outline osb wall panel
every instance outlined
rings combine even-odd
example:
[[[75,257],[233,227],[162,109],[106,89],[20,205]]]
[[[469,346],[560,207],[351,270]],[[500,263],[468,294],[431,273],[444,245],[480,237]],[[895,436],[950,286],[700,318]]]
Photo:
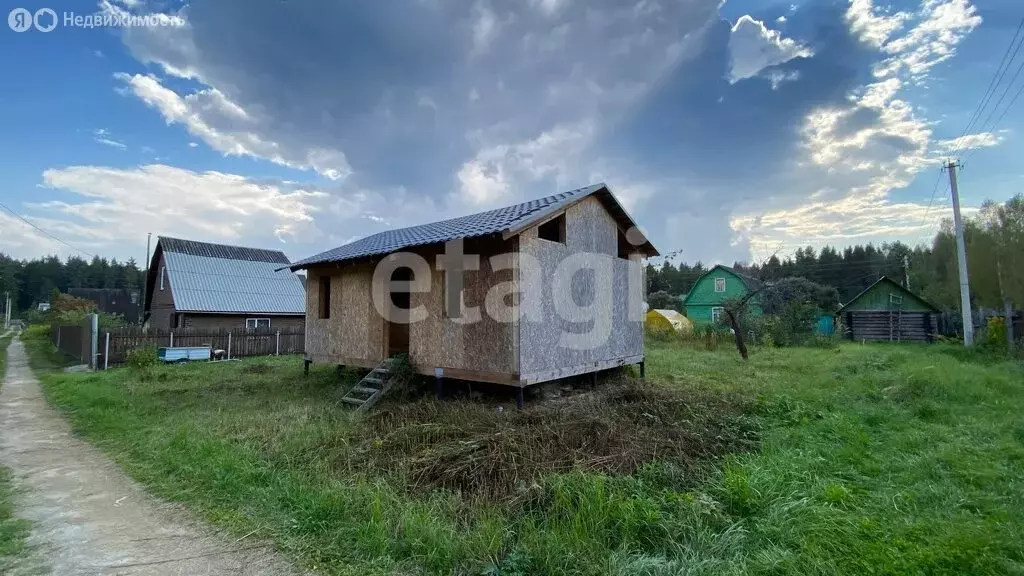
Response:
[[[427,319],[410,325],[410,360],[420,368],[441,367],[508,374],[515,372],[515,344],[517,329],[515,322],[502,322],[489,316],[485,307],[486,294],[496,285],[514,280],[512,270],[495,271],[491,268],[490,255],[514,250],[515,242],[467,242],[465,248],[466,254],[480,254],[480,270],[467,270],[464,274],[464,302],[467,307],[480,307],[480,322],[462,324],[445,316],[444,301],[444,271],[437,269],[437,255],[433,253],[422,254],[431,265],[431,291],[424,293],[414,293],[411,298],[412,307],[423,305],[428,313]]]
[[[331,320],[330,325],[332,355],[376,361],[383,359],[384,322],[373,305],[371,289],[374,264],[361,264],[341,269],[341,275],[332,278]]]
[[[319,303],[320,279],[321,275],[329,275],[329,271],[325,270],[312,269],[307,271],[306,298],[305,351],[308,356],[320,356],[328,354],[329,348],[329,335],[328,326],[329,320],[319,319]]]
[[[523,266],[527,266],[532,261],[537,263],[542,281],[540,313],[536,319],[525,317],[520,320],[519,354],[521,374],[536,373],[601,361],[614,360],[643,354],[642,314],[637,311],[635,320],[628,319],[630,306],[639,307],[642,300],[642,268],[639,260],[628,261],[617,257],[617,228],[615,222],[596,199],[591,198],[572,207],[566,212],[566,244],[537,239],[535,228],[520,235],[521,251],[532,258],[524,258]],[[605,308],[589,313],[611,319],[608,338],[587,349],[576,349],[560,346],[560,338],[563,333],[579,334],[589,332],[594,323],[572,323],[560,317],[554,303],[553,278],[560,263],[568,256],[582,251],[596,254],[611,266],[611,293]],[[580,307],[594,302],[598,288],[596,274],[591,271],[581,271],[573,276],[570,288],[573,299]],[[632,287],[634,294],[628,289],[631,270],[637,279]]]
[[[362,359],[373,362],[381,360],[383,349],[383,321],[374,309],[370,290],[373,268],[370,263],[345,267],[312,269],[308,271],[307,292],[306,351],[309,356],[328,356],[340,359]],[[320,276],[331,276],[331,310],[329,319],[319,319]]]

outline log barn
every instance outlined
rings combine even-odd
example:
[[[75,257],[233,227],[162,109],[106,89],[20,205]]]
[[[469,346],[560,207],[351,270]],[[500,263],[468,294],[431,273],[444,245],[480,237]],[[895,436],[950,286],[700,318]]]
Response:
[[[428,376],[503,384],[522,388],[532,384],[644,361],[643,324],[643,259],[658,254],[604,183],[519,204],[458,218],[378,233],[294,263],[291,270],[307,270],[306,362],[373,368],[396,354],[407,354],[415,371]],[[461,240],[466,255],[479,255],[479,267],[465,271],[461,287],[451,285],[443,259],[448,243]],[[586,268],[559,285],[559,266],[584,254],[593,268],[607,270],[607,282],[597,281],[598,273]],[[579,308],[587,308],[593,317],[580,321],[559,313],[559,298],[568,295]],[[583,346],[566,344],[566,338],[595,331],[607,324],[607,336]],[[407,312],[405,318],[382,316],[378,301],[386,282],[393,308]],[[414,254],[426,263],[418,270],[395,264],[398,254]],[[458,290],[458,311],[450,313],[448,291]],[[494,317],[484,309],[508,307],[506,317]],[[474,308],[482,311],[478,320],[462,313]],[[394,289],[397,280],[410,286],[406,291]]]
[[[894,281],[883,276],[838,310],[837,315],[842,321],[851,339],[855,341],[933,342],[935,337],[939,309]]]

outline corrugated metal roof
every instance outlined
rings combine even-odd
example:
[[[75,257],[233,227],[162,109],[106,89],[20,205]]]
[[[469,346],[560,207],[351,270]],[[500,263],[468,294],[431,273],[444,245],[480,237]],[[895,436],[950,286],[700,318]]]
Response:
[[[290,268],[294,270],[314,264],[338,262],[369,256],[388,254],[404,248],[444,242],[455,239],[476,237],[499,233],[539,220],[573,202],[607,188],[605,184],[597,184],[502,208],[438,222],[382,232],[296,262]],[[614,205],[613,215],[632,224],[631,220],[609,191],[607,196]],[[650,245],[650,250],[657,255],[656,250]]]
[[[173,252],[164,244],[164,260],[177,311],[184,312],[284,314],[305,314],[305,290],[301,279],[287,269],[279,271],[280,262],[221,258]]]
[[[271,262],[279,264],[288,264],[289,260],[283,252],[271,250],[216,244],[162,236],[157,240],[164,252],[171,252],[188,255],[237,260],[261,262]]]

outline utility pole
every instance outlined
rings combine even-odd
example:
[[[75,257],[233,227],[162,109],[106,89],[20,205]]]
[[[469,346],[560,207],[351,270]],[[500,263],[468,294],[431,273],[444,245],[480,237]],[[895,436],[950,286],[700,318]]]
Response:
[[[971,310],[968,271],[963,224],[961,214],[956,172],[959,164],[951,159],[947,164],[950,182],[953,208],[959,272],[961,299],[961,308],[963,321],[964,343],[966,347],[972,346],[974,341],[973,323]]]

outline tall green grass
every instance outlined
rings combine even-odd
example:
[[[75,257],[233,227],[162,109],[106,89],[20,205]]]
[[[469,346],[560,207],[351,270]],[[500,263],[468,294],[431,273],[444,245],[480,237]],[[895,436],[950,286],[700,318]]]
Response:
[[[371,473],[351,464],[350,451],[374,449],[361,441],[364,423],[335,406],[339,387],[350,386],[357,376],[345,373],[341,383],[331,367],[316,367],[305,380],[299,358],[162,367],[142,382],[128,369],[95,374],[46,374],[42,379],[50,400],[65,411],[77,431],[92,440],[159,496],[187,503],[214,523],[251,538],[266,538],[307,568],[330,574],[424,573],[437,574],[998,574],[1024,571],[1024,370],[1019,362],[972,362],[943,347],[845,345],[837,349],[757,349],[746,363],[731,350],[702,351],[654,341],[648,345],[647,376],[660,386],[686,393],[741,397],[761,435],[759,450],[730,455],[711,466],[695,468],[652,461],[631,475],[610,475],[578,470],[544,476],[537,483],[518,486],[514,497],[502,502],[442,491],[416,492],[402,474]],[[267,369],[242,370],[253,363],[267,364]]]

